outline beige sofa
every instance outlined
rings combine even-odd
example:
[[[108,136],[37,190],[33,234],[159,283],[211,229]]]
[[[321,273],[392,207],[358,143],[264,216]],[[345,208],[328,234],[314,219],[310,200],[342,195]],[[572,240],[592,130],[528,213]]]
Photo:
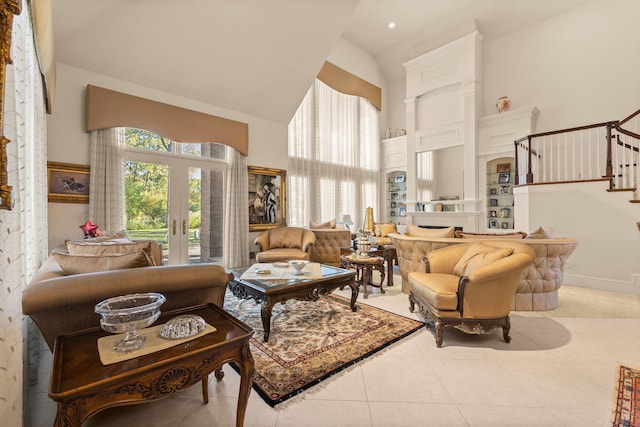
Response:
[[[339,266],[340,262],[341,248],[348,248],[352,246],[351,235],[350,230],[343,228],[328,228],[324,229],[311,229],[316,237],[316,243],[310,248],[310,261],[329,265]]]
[[[94,311],[95,305],[106,298],[133,293],[159,292],[166,297],[166,301],[161,307],[161,312],[206,303],[212,303],[222,307],[227,284],[232,276],[228,274],[222,266],[210,264],[141,267],[68,275],[57,262],[54,253],[65,253],[66,249],[56,248],[41,267],[36,275],[23,292],[22,299],[23,314],[30,316],[42,334],[49,347],[53,349],[53,344],[57,336],[92,327],[99,326],[99,317]],[[161,246],[152,241],[151,252],[155,259],[161,259]]]
[[[555,238],[553,239],[528,239],[516,240],[530,246],[535,251],[535,257],[532,265],[526,268],[521,278],[511,309],[523,311],[543,311],[558,308],[558,290],[563,282],[563,275],[565,262],[577,246],[578,240],[570,238]],[[452,245],[470,242],[487,240],[480,237],[471,239],[413,237],[397,234],[388,235],[396,248],[398,259],[398,264],[402,277],[402,291],[408,294],[408,274],[414,271],[425,272],[425,267],[423,259],[428,252]]]

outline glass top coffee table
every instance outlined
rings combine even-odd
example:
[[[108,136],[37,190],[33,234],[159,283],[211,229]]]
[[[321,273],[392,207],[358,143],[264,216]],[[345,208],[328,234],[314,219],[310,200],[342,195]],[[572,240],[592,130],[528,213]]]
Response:
[[[295,276],[285,275],[279,278],[268,275],[261,277],[253,274],[250,278],[242,278],[243,274],[250,268],[255,269],[256,263],[252,266],[247,266],[231,268],[230,271],[234,276],[227,286],[236,297],[244,299],[253,299],[261,304],[261,315],[264,331],[263,339],[267,342],[270,334],[271,315],[273,306],[278,303],[283,303],[291,299],[306,301],[317,301],[320,295],[325,295],[338,288],[343,288],[347,286],[351,287],[351,297],[350,306],[352,311],[356,311],[356,302],[360,288],[355,282],[355,271],[319,264],[319,270],[317,264],[313,271],[320,271],[316,276]],[[268,270],[279,271],[270,263],[258,264]]]

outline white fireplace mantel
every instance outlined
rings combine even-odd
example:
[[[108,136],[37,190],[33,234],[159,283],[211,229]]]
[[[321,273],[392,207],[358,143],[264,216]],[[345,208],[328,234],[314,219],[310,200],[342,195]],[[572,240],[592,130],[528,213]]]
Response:
[[[479,222],[484,213],[480,211],[464,212],[446,211],[448,212],[406,212],[407,224],[411,224],[419,226],[426,226],[449,227],[451,226],[460,227],[465,231],[470,232],[477,232],[479,228]]]

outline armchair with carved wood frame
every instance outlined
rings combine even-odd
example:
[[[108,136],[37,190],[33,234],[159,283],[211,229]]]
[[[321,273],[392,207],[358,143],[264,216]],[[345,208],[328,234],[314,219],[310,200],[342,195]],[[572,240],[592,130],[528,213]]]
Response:
[[[439,348],[442,344],[444,328],[451,325],[464,332],[472,334],[486,334],[502,327],[505,342],[510,342],[510,322],[509,313],[514,296],[523,271],[532,263],[535,253],[528,245],[510,241],[496,241],[459,244],[432,251],[425,258],[426,272],[412,272],[408,274],[410,311],[414,311],[416,304],[428,323],[434,323],[436,343]],[[501,254],[474,265],[472,261],[464,270],[464,274],[460,274],[460,259],[468,260],[470,253],[478,252],[478,248],[492,254]]]

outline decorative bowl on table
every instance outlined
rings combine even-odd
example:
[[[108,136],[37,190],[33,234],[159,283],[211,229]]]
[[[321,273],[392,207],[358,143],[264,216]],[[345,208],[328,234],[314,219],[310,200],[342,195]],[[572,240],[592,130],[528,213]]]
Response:
[[[129,352],[143,347],[147,337],[139,335],[136,331],[146,328],[155,322],[160,315],[159,307],[167,300],[162,294],[156,293],[143,293],[141,294],[132,294],[110,298],[98,303],[95,307],[95,312],[101,315],[100,325],[105,331],[113,333],[126,333],[125,337],[115,344],[114,350],[118,352]]]
[[[201,316],[190,314],[177,316],[167,321],[160,332],[160,336],[167,339],[178,339],[190,337],[204,331],[206,327],[206,323]]]
[[[292,260],[288,263],[294,268],[295,272],[294,271],[293,275],[304,275],[303,271],[302,270],[307,266],[308,262],[307,260]]]

